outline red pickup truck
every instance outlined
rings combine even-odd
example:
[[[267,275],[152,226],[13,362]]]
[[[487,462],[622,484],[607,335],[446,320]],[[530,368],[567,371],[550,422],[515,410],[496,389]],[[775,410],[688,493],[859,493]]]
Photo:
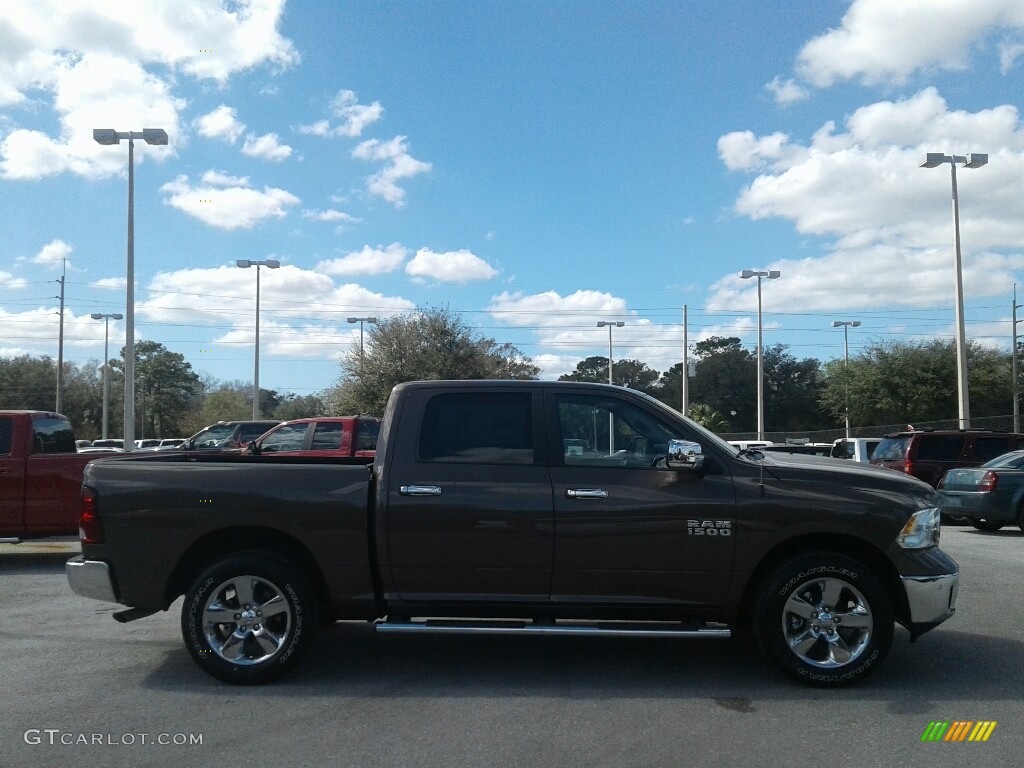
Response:
[[[83,470],[88,462],[97,458],[97,453],[77,454],[73,430],[66,416],[51,412],[24,410],[0,411],[0,540],[14,540],[47,536],[77,534],[79,527],[79,502]]]
[[[267,455],[280,454],[291,456],[324,456],[373,458],[380,429],[381,418],[362,416],[346,416],[342,417],[319,417],[298,419],[284,422],[271,429],[248,446],[248,453]]]

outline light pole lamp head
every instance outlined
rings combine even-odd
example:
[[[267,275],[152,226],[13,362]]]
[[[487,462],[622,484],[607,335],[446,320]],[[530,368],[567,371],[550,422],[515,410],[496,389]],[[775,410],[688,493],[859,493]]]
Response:
[[[104,319],[105,315],[103,314],[97,313],[93,313],[89,316],[93,319],[96,320]]]
[[[96,142],[102,145],[115,145],[119,143],[119,138],[115,129],[93,129],[93,137]]]
[[[260,263],[268,268],[272,269],[276,269],[280,267],[280,261],[275,259],[268,259]]]
[[[767,274],[768,279],[777,279],[781,277],[781,271],[777,270],[769,270]]]
[[[969,153],[966,157],[965,168],[980,168],[988,163],[988,153]]]
[[[142,137],[149,145],[168,145],[168,135],[165,129],[143,129],[142,133]]]
[[[951,160],[951,158],[943,153],[933,153],[929,152],[924,154],[920,162],[919,167],[926,168],[933,168]]]
[[[240,268],[249,268],[254,263],[249,260],[236,260],[236,266]]]
[[[744,269],[739,274],[740,279],[748,279],[753,277],[757,274],[754,270]]]

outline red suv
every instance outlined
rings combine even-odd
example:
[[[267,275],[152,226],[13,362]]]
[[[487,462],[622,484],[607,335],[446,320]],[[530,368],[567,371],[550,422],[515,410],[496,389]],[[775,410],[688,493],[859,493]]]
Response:
[[[916,430],[886,435],[874,450],[870,463],[898,470],[918,478],[936,487],[947,470],[956,467],[978,466],[996,457],[1019,447],[1024,447],[1024,435],[1019,434],[981,430]]]

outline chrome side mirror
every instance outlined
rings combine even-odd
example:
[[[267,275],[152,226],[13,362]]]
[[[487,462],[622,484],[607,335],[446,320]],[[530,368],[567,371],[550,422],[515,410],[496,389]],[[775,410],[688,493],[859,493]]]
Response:
[[[668,453],[666,457],[666,467],[672,469],[694,471],[701,469],[705,458],[702,453],[702,446],[698,443],[680,439],[670,439],[668,446]]]

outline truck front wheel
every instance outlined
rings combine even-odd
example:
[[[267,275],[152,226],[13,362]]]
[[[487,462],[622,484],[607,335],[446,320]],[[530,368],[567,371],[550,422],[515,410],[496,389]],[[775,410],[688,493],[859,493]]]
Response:
[[[313,591],[299,569],[264,553],[235,554],[210,566],[195,579],[186,594],[181,618],[184,641],[195,662],[207,673],[220,680],[235,684],[258,684],[267,682],[287,672],[308,648],[318,621],[316,600]]]
[[[771,572],[755,602],[752,623],[757,643],[788,676],[805,685],[837,688],[864,678],[881,664],[892,642],[894,618],[888,594],[878,578],[860,561],[835,553],[821,552],[788,559]]]

